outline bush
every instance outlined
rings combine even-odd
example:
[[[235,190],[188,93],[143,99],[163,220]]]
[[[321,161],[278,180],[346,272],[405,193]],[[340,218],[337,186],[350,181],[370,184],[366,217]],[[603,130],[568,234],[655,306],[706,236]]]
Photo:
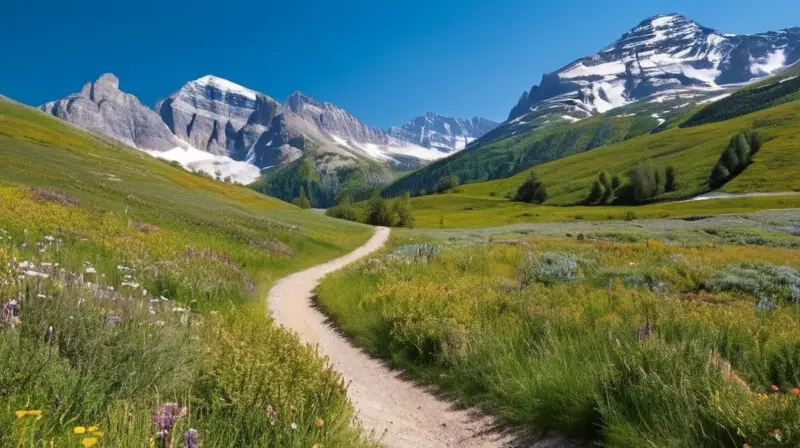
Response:
[[[519,267],[520,283],[524,286],[528,286],[534,282],[541,283],[548,286],[576,281],[582,277],[582,273],[578,263],[578,258],[573,254],[561,252],[548,252],[536,258],[529,254]]]
[[[638,203],[646,201],[658,195],[662,188],[661,177],[657,169],[653,167],[651,162],[647,161],[641,163],[635,168],[628,173],[629,181],[632,188],[631,192],[633,201]]]
[[[437,192],[441,193],[456,187],[459,185],[459,178],[455,174],[451,174],[451,175],[440,178],[437,184]]]
[[[664,188],[666,192],[675,192],[678,188],[678,180],[677,173],[673,165],[667,167],[665,174],[665,184]]]
[[[531,169],[528,179],[519,188],[514,198],[514,201],[521,202],[540,204],[544,203],[547,199],[547,194],[546,189],[543,183],[539,181],[534,171]]]
[[[393,225],[400,227],[414,228],[415,220],[411,209],[410,195],[406,192],[402,198],[393,201],[392,208],[392,215]]]
[[[333,218],[356,222],[360,222],[361,220],[357,209],[351,205],[347,205],[343,204],[330,208],[325,212],[326,216],[332,217]]]
[[[787,266],[778,266],[767,264],[744,264],[737,266],[731,266],[706,282],[706,287],[713,292],[736,292],[749,294],[759,300],[765,299],[774,302],[789,302],[796,303],[800,302],[800,274],[797,270]]]
[[[389,227],[393,225],[393,221],[391,211],[387,202],[384,198],[379,195],[374,195],[369,202],[365,214],[365,223],[376,226],[384,226]]]

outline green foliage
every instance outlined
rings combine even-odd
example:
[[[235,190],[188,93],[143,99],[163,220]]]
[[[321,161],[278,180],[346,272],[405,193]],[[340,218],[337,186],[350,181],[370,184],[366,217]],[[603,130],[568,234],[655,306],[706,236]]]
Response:
[[[615,191],[618,187],[619,182],[619,178],[615,176],[612,178],[604,171],[599,173],[598,174],[598,179],[593,184],[588,197],[585,201],[585,205],[603,205],[612,203],[616,198]],[[615,187],[615,182],[618,186]]]
[[[525,171],[540,164],[648,133],[655,126],[652,117],[598,117],[571,124],[566,124],[532,129],[512,136],[496,139],[488,138],[481,144],[426,166],[399,179],[384,189],[386,196],[400,196],[403,192],[439,191],[438,185],[442,178],[454,175],[465,183],[505,178]]]
[[[382,256],[330,276],[319,287],[319,302],[344,332],[369,351],[467,405],[476,404],[510,422],[535,431],[556,431],[585,439],[587,445],[608,446],[697,447],[796,446],[800,440],[800,398],[790,391],[800,383],[800,313],[789,292],[798,281],[799,252],[785,249],[733,245],[691,246],[670,236],[668,245],[647,236],[595,243],[567,238],[542,237],[506,244],[475,245],[454,240],[433,257]],[[784,297],[771,312],[758,311],[752,292],[780,292]],[[766,260],[778,260],[792,269],[762,264]],[[740,262],[760,263],[743,269]]]
[[[261,293],[280,277],[351,250],[369,237],[368,227],[340,222],[302,211],[252,190],[211,180],[175,168],[118,143],[101,140],[36,111],[0,101],[0,302],[22,297],[19,315],[22,324],[9,329],[4,311],[0,316],[0,446],[78,446],[81,438],[71,435],[72,426],[98,425],[106,433],[99,445],[129,448],[147,446],[154,433],[150,416],[161,404],[175,401],[190,413],[177,424],[173,446],[179,446],[180,432],[190,426],[198,429],[204,446],[365,446],[371,446],[351,425],[353,413],[340,378],[297,337],[277,327],[265,313]],[[7,275],[15,260],[26,260],[51,277]],[[42,419],[15,419],[14,410],[42,409]],[[325,430],[313,427],[317,417],[325,419]],[[269,423],[270,406],[277,412],[275,426]]]
[[[666,168],[665,175],[665,179],[664,190],[667,192],[673,192],[678,190],[678,178],[677,171],[674,166],[671,165]]]
[[[333,218],[345,220],[353,222],[361,222],[362,220],[358,209],[356,209],[353,205],[349,204],[342,204],[330,208],[326,210],[325,215]]]
[[[407,191],[402,197],[393,201],[392,206],[392,212],[394,216],[394,226],[398,227],[413,228],[415,223],[415,220],[411,208],[410,195]]]
[[[724,121],[798,99],[796,95],[800,90],[800,77],[783,82],[776,82],[756,88],[739,91],[728,97],[710,104],[698,112],[681,125],[681,127],[689,127]]]
[[[732,137],[729,142],[728,146],[721,156],[719,161],[712,171],[709,182],[712,188],[718,188],[738,175],[743,172],[752,161],[752,157],[761,149],[761,140],[758,133],[752,130],[739,133]]]
[[[654,167],[650,161],[646,161],[641,163],[635,168],[628,172],[628,176],[631,187],[630,200],[637,203],[645,202],[655,197],[663,191],[663,187],[662,178],[658,169]]]
[[[540,181],[538,179],[536,173],[530,169],[529,176],[523,184],[519,187],[513,201],[540,204],[544,203],[547,199],[547,193],[545,185]]]
[[[451,175],[440,178],[436,186],[436,192],[441,193],[453,189],[459,185],[459,179],[455,174],[451,174]]]
[[[311,204],[307,197],[306,198],[305,188],[301,186],[300,188],[299,197],[297,200],[298,204],[299,207],[303,209],[307,209],[311,208]]]
[[[365,214],[365,223],[376,226],[381,226],[392,227],[394,220],[387,200],[378,194],[376,194],[368,202]]]

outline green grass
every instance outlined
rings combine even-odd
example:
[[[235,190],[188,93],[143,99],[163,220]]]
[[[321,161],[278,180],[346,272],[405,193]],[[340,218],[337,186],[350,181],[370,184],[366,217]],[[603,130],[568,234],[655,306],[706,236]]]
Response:
[[[522,222],[575,219],[622,219],[629,211],[640,217],[688,216],[694,214],[715,214],[757,210],[767,208],[789,208],[798,206],[797,198],[755,198],[695,203],[674,203],[666,202],[692,197],[709,191],[708,181],[711,171],[733,134],[750,129],[757,129],[764,142],[763,147],[745,171],[723,187],[720,191],[730,193],[800,191],[800,177],[796,160],[800,157],[799,134],[796,123],[800,122],[800,102],[796,101],[727,121],[684,129],[672,128],[656,134],[642,136],[577,154],[540,165],[535,168],[538,178],[546,185],[549,197],[544,206],[511,203],[507,200],[525,180],[529,173],[523,172],[505,179],[462,185],[445,194],[423,196],[411,199],[419,227],[439,227],[444,216],[444,227],[468,227],[491,226]],[[624,178],[626,173],[644,160],[650,160],[658,167],[674,166],[678,175],[678,190],[655,197],[656,203],[638,207],[590,207],[572,206],[586,199],[599,170]]]
[[[204,447],[253,446],[372,446],[352,423],[353,410],[340,377],[293,335],[274,326],[263,301],[270,284],[286,274],[345,253],[363,243],[373,233],[369,227],[333,220],[264,196],[249,189],[216,182],[173,167],[127,147],[88,135],[40,112],[0,100],[0,283],[0,305],[19,298],[21,325],[11,324],[10,315],[0,321],[0,446],[79,446],[83,436],[71,435],[72,426],[98,425],[105,433],[98,446],[146,447],[156,431],[151,424],[150,415],[166,402],[176,402],[189,410],[169,435],[179,447],[182,430],[198,428]],[[43,418],[15,417],[15,410],[41,409]],[[49,272],[50,277],[18,277],[27,269]],[[32,268],[15,268],[13,260],[33,262]],[[106,322],[108,315],[119,316],[120,324]]]
[[[478,406],[510,422],[534,430],[554,430],[609,447],[687,447],[796,446],[800,441],[800,398],[790,392],[800,384],[800,307],[791,297],[790,288],[768,272],[794,272],[794,287],[799,286],[800,251],[783,246],[789,237],[794,248],[800,238],[786,234],[775,240],[755,227],[751,232],[764,238],[757,244],[729,244],[702,230],[693,231],[690,243],[649,233],[645,222],[636,236],[599,231],[576,238],[548,237],[485,240],[476,244],[451,239],[434,243],[441,251],[423,251],[424,256],[383,254],[325,279],[318,289],[320,304],[346,334],[371,353],[403,369],[420,382],[433,385],[462,403]],[[393,235],[393,246],[429,239],[429,233],[405,232]],[[765,293],[776,308],[757,312],[756,304]]]

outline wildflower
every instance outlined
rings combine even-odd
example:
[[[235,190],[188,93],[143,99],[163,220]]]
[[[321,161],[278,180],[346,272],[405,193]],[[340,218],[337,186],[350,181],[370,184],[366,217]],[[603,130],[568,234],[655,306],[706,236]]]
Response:
[[[318,429],[323,427],[324,425],[324,420],[321,418],[316,418],[314,422],[314,426]]]
[[[37,417],[37,419],[41,418],[42,412],[41,410],[19,410],[15,412],[16,419],[20,419],[26,417]]]
[[[775,429],[772,433],[772,435],[775,439],[776,441],[781,442],[782,440],[782,431],[779,429]]]
[[[268,405],[267,409],[268,417],[270,425],[274,426],[276,422],[276,418],[277,414],[275,410],[272,405]]]
[[[292,422],[290,426],[292,430],[292,431],[296,431],[297,430],[297,426],[296,422]]]
[[[760,400],[764,401],[769,399],[768,395],[761,393],[760,393],[757,395]]]
[[[88,426],[87,431],[90,433],[95,433],[99,432],[100,427],[92,425],[94,426]]]
[[[184,446],[186,448],[199,448],[200,446],[199,433],[195,428],[191,428],[184,432],[183,436]]]
[[[108,315],[105,320],[106,323],[109,324],[115,325],[120,323],[122,319],[118,316],[114,315]]]
[[[779,391],[779,387],[777,385],[773,385],[772,384],[771,389],[773,392],[777,392]]]
[[[11,325],[12,329],[17,327],[17,326],[21,325],[21,319],[17,316],[15,316],[11,318]]]
[[[95,268],[90,266],[85,269],[85,273],[88,274],[96,274],[96,272],[97,272]]]
[[[86,427],[81,426],[77,426],[73,428],[73,434],[77,434],[77,435],[86,433]]]
[[[186,408],[180,408],[177,403],[166,403],[152,416],[152,425],[163,431],[169,431],[179,419],[186,415]]]
[[[94,437],[87,437],[89,438],[84,438],[81,442],[83,446],[88,448],[91,447],[95,446],[98,442],[98,438]]]
[[[794,387],[791,392],[793,395],[800,395],[800,388]]]

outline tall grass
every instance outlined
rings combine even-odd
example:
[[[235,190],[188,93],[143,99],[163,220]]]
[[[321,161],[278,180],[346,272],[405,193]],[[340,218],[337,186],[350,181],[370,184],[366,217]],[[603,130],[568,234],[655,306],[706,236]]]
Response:
[[[0,447],[56,446],[171,447],[192,446],[195,439],[183,440],[184,432],[194,429],[203,447],[258,446],[373,446],[353,422],[353,412],[340,377],[295,336],[275,326],[266,313],[264,299],[268,288],[278,277],[349,251],[369,238],[370,228],[325,218],[242,188],[195,176],[131,149],[84,134],[44,114],[0,101],[0,306],[5,307],[0,320]]]
[[[520,243],[443,247],[440,255],[422,258],[409,251],[378,257],[326,279],[319,288],[319,302],[345,332],[375,355],[388,359],[421,381],[435,384],[464,403],[477,405],[513,423],[537,430],[555,430],[607,446],[636,447],[796,446],[800,441],[797,413],[800,409],[800,360],[800,308],[780,281],[780,288],[749,291],[734,287],[724,288],[711,280],[737,272],[743,261],[762,264],[760,284],[771,284],[769,278],[790,279],[800,265],[800,255],[795,250],[763,246],[666,244],[644,237],[632,242],[558,238],[533,238]],[[767,311],[756,306],[762,294],[773,294],[774,308]]]

